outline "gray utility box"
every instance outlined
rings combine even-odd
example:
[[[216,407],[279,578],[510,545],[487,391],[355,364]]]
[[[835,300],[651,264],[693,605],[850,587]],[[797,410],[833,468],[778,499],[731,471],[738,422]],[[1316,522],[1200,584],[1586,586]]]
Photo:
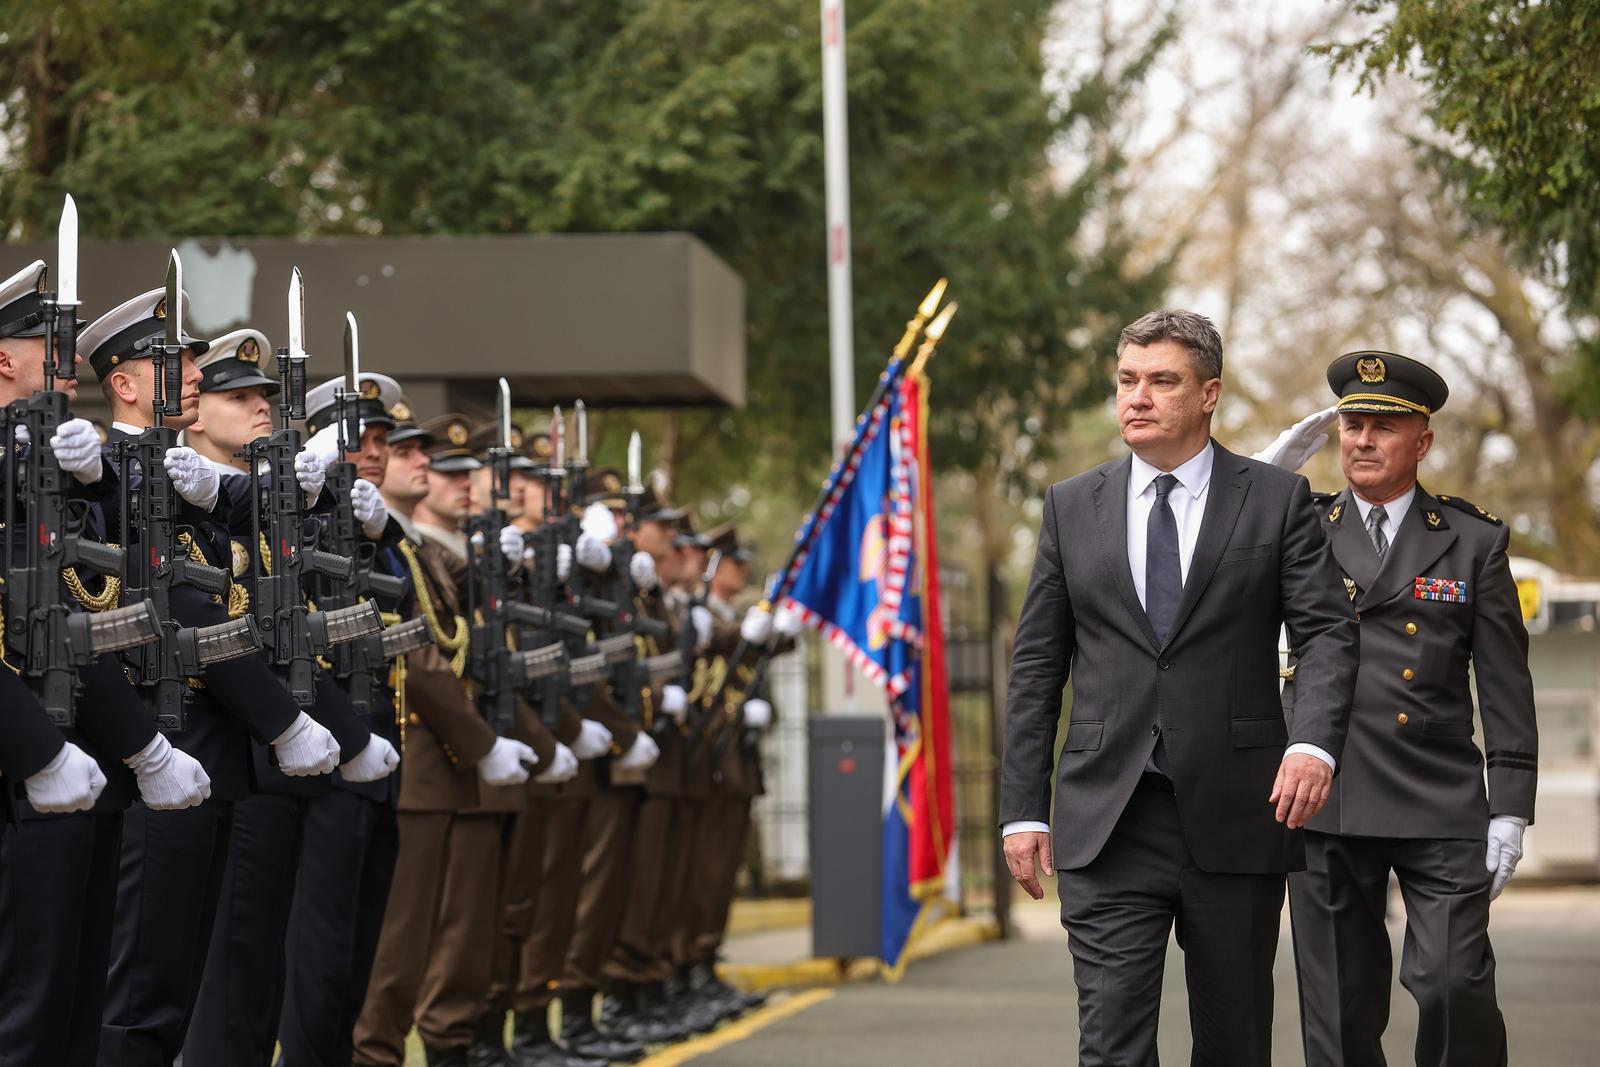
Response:
[[[809,718],[810,847],[813,908],[813,954],[818,957],[876,957],[880,951],[880,917],[882,874],[882,808],[886,726],[881,716],[823,716]]]

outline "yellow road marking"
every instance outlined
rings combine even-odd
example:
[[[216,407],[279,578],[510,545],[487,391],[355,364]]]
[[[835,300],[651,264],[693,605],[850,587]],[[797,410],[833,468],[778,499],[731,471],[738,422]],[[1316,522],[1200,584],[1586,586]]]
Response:
[[[768,1026],[798,1013],[835,995],[836,989],[811,989],[769,1005],[731,1024],[705,1035],[671,1047],[638,1062],[634,1067],[677,1067],[698,1056],[715,1051],[745,1039]]]

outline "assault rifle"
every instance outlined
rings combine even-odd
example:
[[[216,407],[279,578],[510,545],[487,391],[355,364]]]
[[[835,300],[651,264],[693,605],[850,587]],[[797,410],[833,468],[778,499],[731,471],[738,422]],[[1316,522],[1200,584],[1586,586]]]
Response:
[[[153,426],[113,447],[121,481],[120,540],[126,546],[137,529],[140,549],[130,554],[121,596],[124,605],[150,604],[162,629],[158,641],[129,649],[124,655],[132,682],[144,690],[160,730],[182,730],[185,726],[184,698],[190,679],[212,663],[257,653],[262,645],[252,615],[203,627],[180,626],[173,618],[172,593],[181,584],[220,598],[228,592],[229,572],[191,559],[194,530],[179,527],[180,499],[163,463],[167,452],[176,445],[176,432],[163,424],[163,419],[182,415],[183,364],[181,263],[175,250],[171,253],[166,280],[166,336],[151,343],[153,390]]]

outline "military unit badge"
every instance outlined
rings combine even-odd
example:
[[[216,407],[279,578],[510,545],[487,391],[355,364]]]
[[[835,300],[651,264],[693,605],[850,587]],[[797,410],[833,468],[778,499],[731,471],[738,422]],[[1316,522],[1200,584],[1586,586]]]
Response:
[[[390,416],[398,422],[408,422],[412,420],[413,414],[408,404],[405,400],[400,400],[393,405],[389,411]]]
[[[1468,582],[1464,579],[1452,579],[1419,577],[1414,580],[1414,598],[1421,600],[1455,603],[1466,603],[1468,599]]]
[[[232,556],[232,575],[236,578],[242,578],[248,570],[250,561],[248,553],[243,544],[236,540],[231,542]]]
[[[366,400],[372,400],[379,399],[381,390],[379,385],[376,381],[368,379],[362,383],[360,390],[360,398]]]
[[[1356,364],[1356,372],[1363,383],[1372,384],[1383,383],[1386,379],[1386,365],[1382,359],[1374,356],[1358,360]]]
[[[259,361],[260,352],[258,343],[252,338],[245,338],[239,345],[235,357],[244,362],[255,363]]]
[[[446,433],[449,443],[458,447],[467,445],[469,437],[469,432],[467,427],[463,422],[455,421],[449,424]]]
[[[153,312],[153,317],[159,320],[164,320],[167,316],[167,305],[166,298],[163,296],[156,305]]]

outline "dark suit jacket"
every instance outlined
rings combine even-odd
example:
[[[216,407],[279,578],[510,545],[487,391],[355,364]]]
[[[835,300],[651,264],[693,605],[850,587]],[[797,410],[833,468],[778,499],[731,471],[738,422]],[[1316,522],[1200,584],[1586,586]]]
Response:
[[[1433,497],[1419,486],[1381,567],[1349,490],[1316,501],[1359,619],[1361,659],[1353,713],[1339,776],[1326,809],[1307,825],[1320,832],[1400,838],[1484,838],[1490,813],[1533,818],[1538,743],[1533,689],[1527,662],[1528,640],[1506,554],[1508,531],[1499,521],[1458,499]],[[1488,766],[1488,797],[1484,785],[1484,759],[1474,741],[1474,704],[1469,683],[1469,663],[1474,665]],[[1291,706],[1303,684],[1296,665],[1296,678],[1285,687],[1285,704]],[[1441,590],[1428,583],[1419,597],[1417,579],[1441,579],[1461,585]]]
[[[1071,675],[1074,707],[1056,775],[1054,861],[1061,870],[1085,867],[1100,853],[1141,776],[1160,733],[1174,783],[1184,840],[1198,867],[1211,872],[1270,873],[1295,869],[1304,862],[1300,838],[1277,823],[1267,799],[1287,744],[1305,742],[1340,756],[1357,672],[1357,628],[1303,477],[1237,456],[1214,443],[1214,465],[1197,542],[1171,636],[1160,644],[1137,597],[1127,558],[1127,493],[1131,460],[1125,457],[1053,486],[1047,492],[1038,550],[1016,635],[1006,712],[1000,821],[1047,820],[1052,760],[1063,686]],[[1280,703],[1277,650],[1280,624],[1286,624],[1300,660],[1301,692],[1290,731]]]

